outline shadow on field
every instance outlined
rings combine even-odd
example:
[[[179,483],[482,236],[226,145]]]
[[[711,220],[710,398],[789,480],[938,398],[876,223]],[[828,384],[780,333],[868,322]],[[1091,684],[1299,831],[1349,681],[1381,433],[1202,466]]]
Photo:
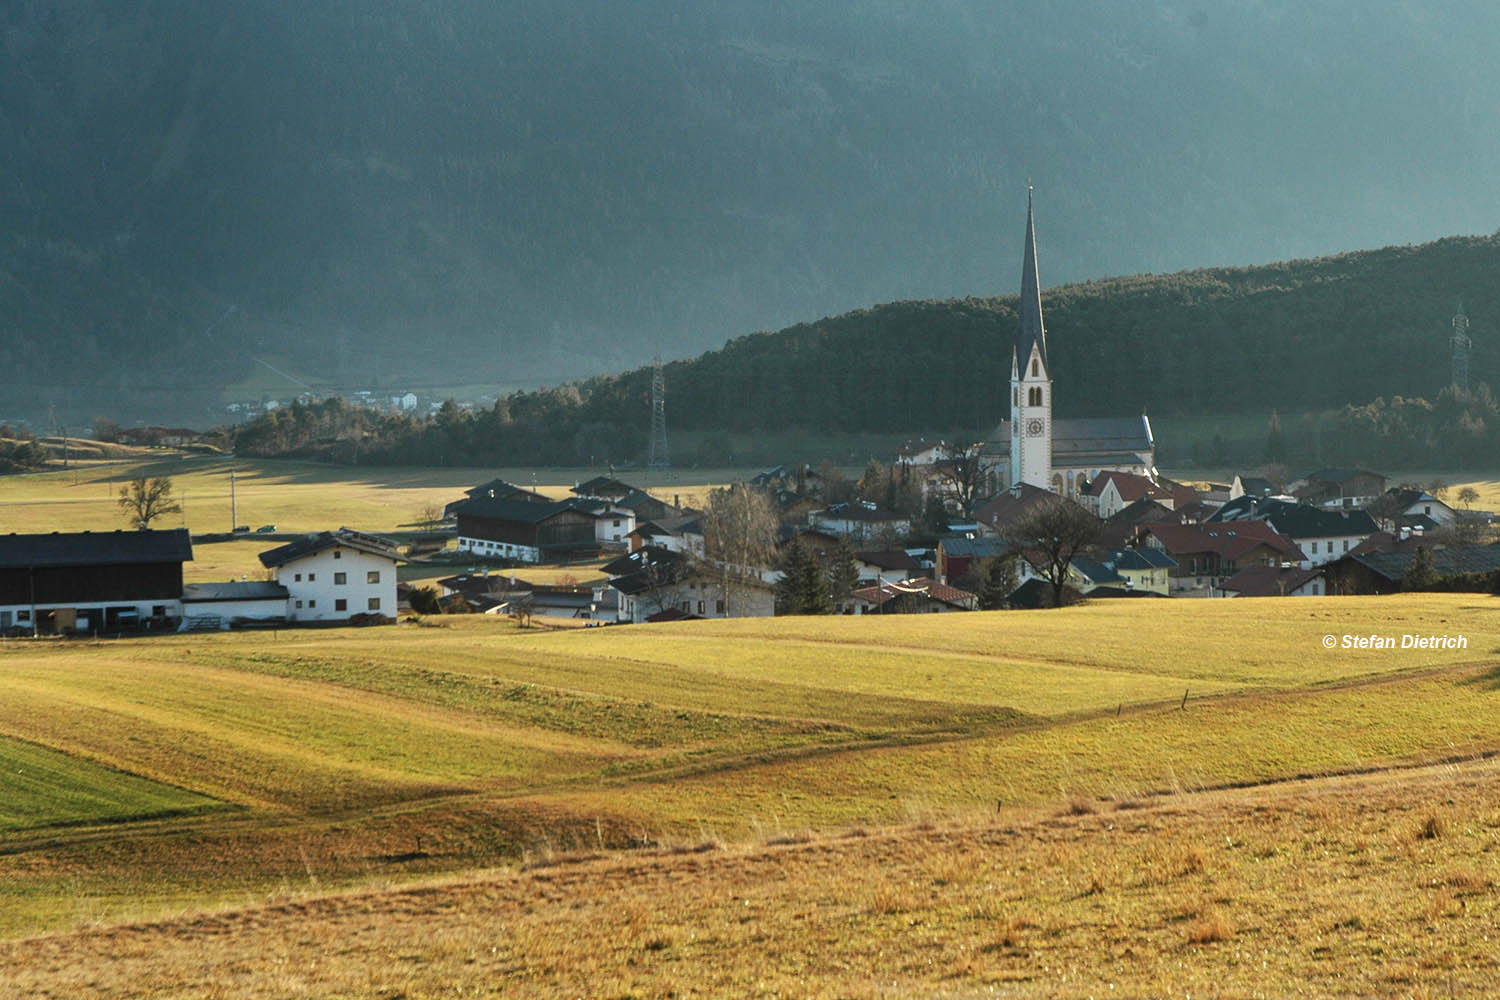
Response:
[[[1492,690],[1500,690],[1500,666],[1495,666],[1462,683],[1473,686],[1480,686]],[[1493,652],[1500,655],[1500,648],[1496,648]]]

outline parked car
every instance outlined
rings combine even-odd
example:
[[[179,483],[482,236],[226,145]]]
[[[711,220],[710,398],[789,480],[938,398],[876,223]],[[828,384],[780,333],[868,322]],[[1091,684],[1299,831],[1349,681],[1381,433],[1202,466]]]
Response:
[[[263,525],[256,529],[256,533],[265,534],[273,533],[277,531],[277,526],[273,524],[266,524],[268,525]]]

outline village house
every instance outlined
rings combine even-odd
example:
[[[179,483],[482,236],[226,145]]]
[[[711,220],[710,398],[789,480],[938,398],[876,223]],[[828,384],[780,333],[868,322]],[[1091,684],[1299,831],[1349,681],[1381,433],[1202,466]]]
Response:
[[[1123,510],[1131,504],[1143,500],[1153,500],[1168,509],[1175,507],[1177,498],[1173,491],[1160,485],[1149,476],[1109,470],[1100,473],[1088,486],[1079,499],[1082,504],[1102,519],[1108,519]]]
[[[394,618],[396,611],[396,571],[398,556],[395,544],[386,539],[340,527],[337,531],[312,534],[259,555],[261,564],[274,572],[276,582],[288,591],[287,620],[294,622],[322,622],[343,621],[360,614]]]
[[[1417,529],[1428,531],[1453,525],[1460,519],[1458,512],[1426,490],[1413,487],[1403,487],[1397,486],[1388,490],[1367,507],[1369,514],[1377,520],[1383,530],[1395,532],[1404,529]]]
[[[1169,597],[1214,597],[1221,582],[1251,565],[1280,566],[1283,562],[1300,563],[1305,557],[1294,542],[1276,533],[1266,522],[1248,521],[1219,524],[1176,524],[1153,522],[1144,525],[1144,545],[1164,552],[1177,563],[1177,567],[1169,571]]]
[[[852,542],[889,542],[903,537],[910,532],[911,523],[908,517],[881,508],[873,502],[860,500],[847,503],[838,503],[809,514],[809,523],[812,528],[849,538]]]
[[[1325,596],[1328,592],[1323,567],[1309,568],[1289,566],[1248,566],[1220,584],[1219,590],[1222,597],[1313,596]]]
[[[1375,522],[1366,511],[1322,508],[1273,497],[1258,499],[1247,495],[1225,505],[1206,523],[1242,523],[1250,521],[1265,521],[1279,534],[1292,540],[1303,552],[1302,568],[1309,568],[1330,562],[1350,552],[1378,530]]]
[[[1408,546],[1392,551],[1354,553],[1329,567],[1329,574],[1336,579],[1336,592],[1343,594],[1386,594],[1402,591],[1404,579],[1418,548],[1428,548],[1432,558],[1434,572],[1437,577],[1470,576],[1485,579],[1484,589],[1488,589],[1489,584],[1500,571],[1500,543],[1477,545],[1430,547],[1428,543]]]
[[[639,521],[629,536],[629,550],[635,551],[648,546],[653,546],[703,557],[705,553],[706,540],[703,531],[701,513],[686,513],[678,515]]]
[[[863,585],[871,586],[908,579],[920,573],[922,568],[918,561],[902,549],[868,550],[855,552],[857,579]]]
[[[1049,491],[1026,483],[1018,483],[1004,490],[975,509],[973,516],[981,531],[990,535],[1004,535],[1013,524],[1042,504],[1051,501],[1056,496]]]
[[[626,623],[641,623],[670,610],[684,617],[710,618],[769,617],[774,614],[774,586],[757,575],[725,574],[721,568],[682,553],[654,548],[644,548],[620,557],[604,566],[603,570],[609,577],[609,586],[619,594],[616,620]]]
[[[934,565],[936,577],[941,583],[952,583],[970,574],[971,570],[986,571],[995,561],[1012,557],[1013,553],[1007,542],[992,536],[975,536],[960,535],[940,538],[934,550]]]
[[[1297,498],[1311,504],[1326,507],[1359,508],[1370,504],[1386,491],[1386,477],[1378,473],[1358,468],[1324,468],[1308,474],[1300,485],[1292,491]]]
[[[457,522],[458,549],[478,556],[527,563],[539,563],[545,559],[595,552],[608,547],[624,548],[635,525],[634,514],[607,501],[577,498],[543,503],[474,497],[453,505],[452,510]]]
[[[839,610],[843,613],[861,614],[938,613],[976,610],[978,605],[976,594],[940,583],[925,577],[921,577],[857,589]]]

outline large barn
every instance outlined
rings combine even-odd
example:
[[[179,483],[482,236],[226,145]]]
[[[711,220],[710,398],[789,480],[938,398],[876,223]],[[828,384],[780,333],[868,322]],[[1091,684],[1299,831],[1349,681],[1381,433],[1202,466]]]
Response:
[[[130,531],[0,535],[0,633],[21,630],[43,634],[74,632],[114,632],[145,628],[171,628],[180,620],[183,589],[183,563],[192,560],[191,538],[185,528],[162,531]]]

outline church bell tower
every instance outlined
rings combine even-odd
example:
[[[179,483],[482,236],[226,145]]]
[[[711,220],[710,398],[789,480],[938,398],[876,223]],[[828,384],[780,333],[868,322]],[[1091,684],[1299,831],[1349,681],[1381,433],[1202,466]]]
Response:
[[[1052,382],[1049,372],[1038,275],[1031,190],[1029,185],[1022,280],[1018,310],[1019,320],[1012,355],[1011,384],[1011,486],[1024,482],[1043,489],[1052,489]]]

